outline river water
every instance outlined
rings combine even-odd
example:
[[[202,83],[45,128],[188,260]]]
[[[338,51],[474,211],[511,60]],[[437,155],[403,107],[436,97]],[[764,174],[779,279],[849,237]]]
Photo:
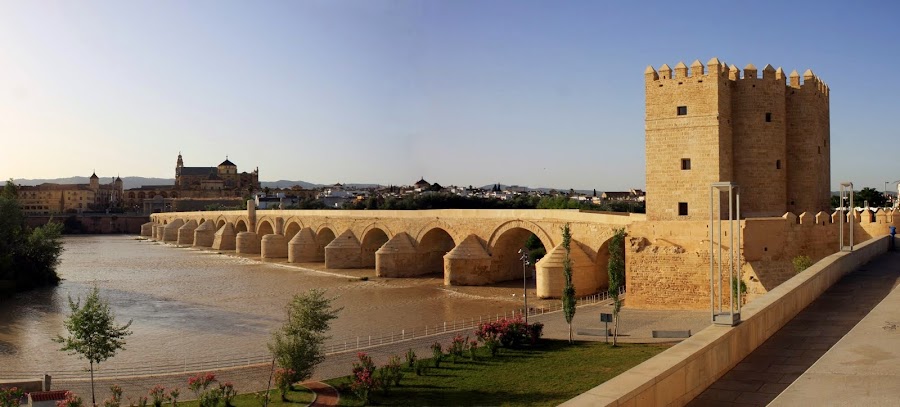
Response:
[[[342,310],[330,333],[336,339],[377,335],[452,321],[505,312],[521,304],[513,299],[510,293],[520,292],[521,288],[486,287],[444,288],[440,277],[408,279],[374,279],[362,281],[348,277],[187,248],[178,248],[129,236],[101,236],[65,237],[64,250],[58,270],[63,280],[60,286],[19,294],[13,300],[0,303],[0,379],[5,373],[70,371],[85,368],[87,362],[57,350],[60,346],[51,339],[66,333],[62,322],[69,313],[68,298],[84,297],[95,284],[121,323],[133,320],[125,350],[103,364],[104,368],[214,360],[264,355],[271,331],[283,323],[285,306],[293,295],[311,288],[323,288]],[[346,271],[352,275],[373,275],[373,271]]]

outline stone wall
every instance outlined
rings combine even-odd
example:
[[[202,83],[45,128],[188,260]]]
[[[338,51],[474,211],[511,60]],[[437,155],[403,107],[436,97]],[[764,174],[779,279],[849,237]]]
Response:
[[[888,250],[889,237],[883,236],[860,245],[852,252],[841,252],[830,255],[745,307],[742,311],[742,322],[735,327],[711,326],[614,378],[566,402],[562,406],[610,406],[633,405],[682,406],[686,404],[741,361],[844,275],[855,269]]]
[[[710,307],[709,248],[708,221],[637,222],[629,227],[626,251],[627,306],[638,308],[671,309],[706,309]],[[746,300],[750,301],[778,286],[795,275],[792,258],[803,255],[817,261],[839,250],[839,215],[820,212],[814,216],[805,212],[799,216],[789,213],[781,217],[747,219],[740,222],[741,238],[741,277],[748,287]],[[856,244],[887,234],[889,225],[900,226],[899,212],[872,211],[855,212],[853,231]],[[726,226],[723,249],[728,250],[731,240]],[[844,223],[845,229],[849,235],[850,223]]]

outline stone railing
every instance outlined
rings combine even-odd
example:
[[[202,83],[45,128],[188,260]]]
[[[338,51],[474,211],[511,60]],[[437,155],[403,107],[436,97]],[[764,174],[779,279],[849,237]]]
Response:
[[[563,406],[610,406],[629,405],[682,406],[689,402],[737,364],[782,327],[840,278],[888,250],[890,236],[881,236],[859,245],[851,252],[839,252],[826,257],[809,268],[753,301],[742,309],[742,322],[734,327],[711,326],[682,342],[612,379],[566,402]]]

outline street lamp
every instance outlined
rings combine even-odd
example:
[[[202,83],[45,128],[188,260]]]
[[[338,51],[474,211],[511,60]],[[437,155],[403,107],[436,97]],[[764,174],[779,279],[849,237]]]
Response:
[[[525,325],[528,326],[528,317],[527,292],[527,268],[530,264],[528,251],[524,248],[518,250],[523,266],[523,277],[524,305]]]

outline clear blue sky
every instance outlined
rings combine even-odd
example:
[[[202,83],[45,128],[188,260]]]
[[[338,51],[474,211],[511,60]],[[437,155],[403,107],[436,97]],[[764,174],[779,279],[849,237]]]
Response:
[[[884,181],[900,180],[900,131],[897,126],[900,65],[900,7],[890,2],[788,2],[460,1],[83,1],[0,1],[0,177],[37,178],[97,174],[173,177],[177,153],[182,151],[187,166],[214,166],[228,155],[243,171],[259,166],[261,180],[293,179],[319,183],[352,182],[411,184],[421,176],[444,185],[512,184],[605,190],[644,187],[644,68],[718,57],[729,64],[783,67],[786,71],[811,69],[831,86],[832,181],[853,180],[857,186],[884,187]]]

